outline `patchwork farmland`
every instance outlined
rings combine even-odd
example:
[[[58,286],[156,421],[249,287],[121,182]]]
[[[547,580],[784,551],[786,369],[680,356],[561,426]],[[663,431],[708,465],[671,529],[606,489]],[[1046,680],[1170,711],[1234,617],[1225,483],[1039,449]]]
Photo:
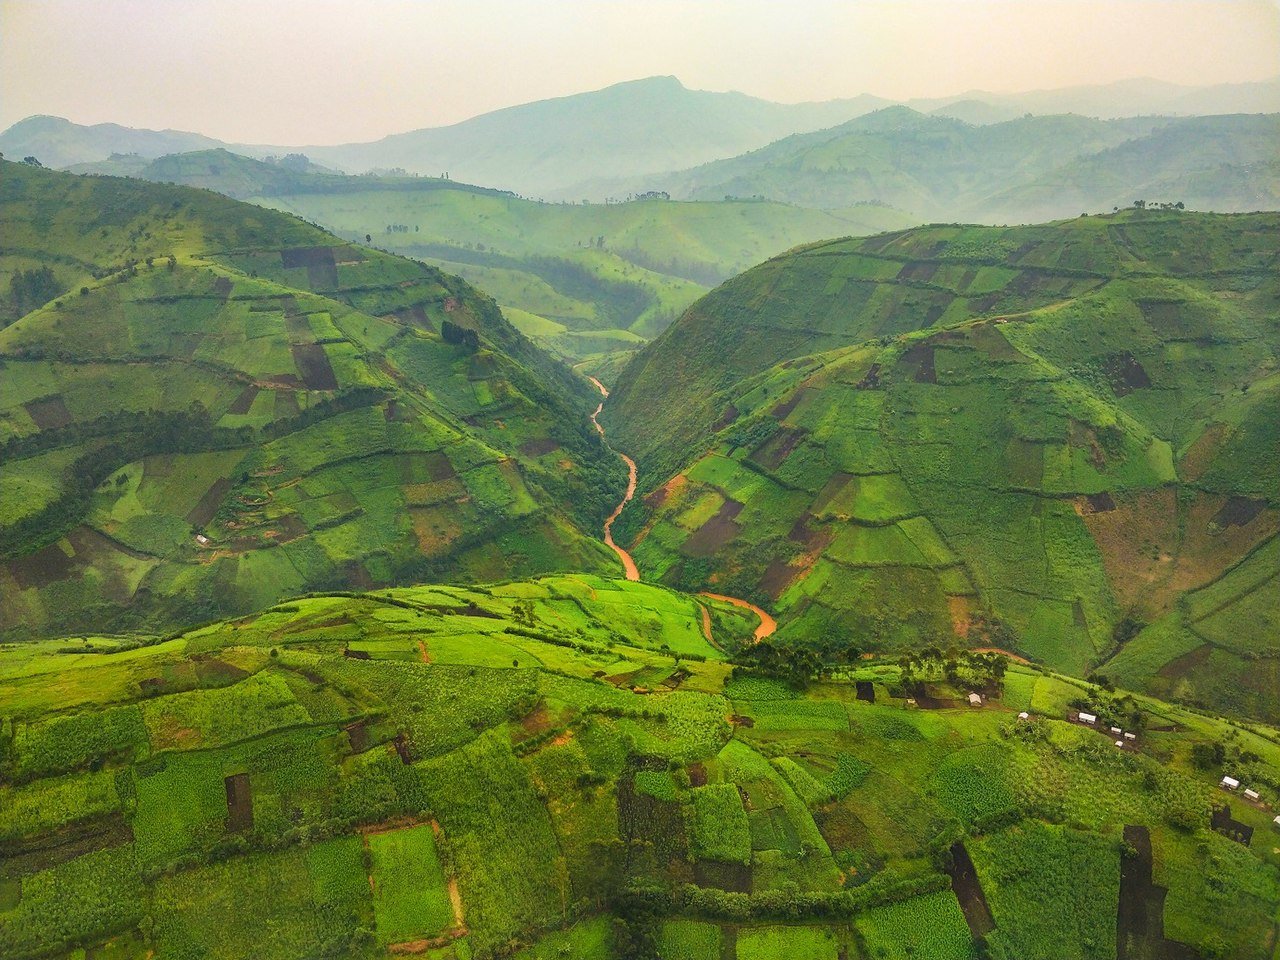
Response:
[[[159,643],[103,637],[25,643],[0,650],[0,776],[0,953],[7,957],[256,957],[421,955],[436,958],[654,957],[977,958],[1156,956],[1166,941],[1187,955],[1271,958],[1280,892],[1280,860],[1272,834],[1280,735],[981,654],[962,658],[954,673],[939,660],[863,660],[787,682],[753,659],[755,619],[728,603],[625,580],[566,575],[473,588],[423,587],[300,597],[250,616],[185,632]],[[1259,804],[1231,808],[1255,834],[1249,846],[1213,830],[1223,770],[1262,788]],[[1072,717],[1081,711],[1139,732],[1121,748]],[[1134,917],[1157,892],[1164,899],[1161,927]],[[704,609],[714,613],[711,640],[702,631]],[[984,690],[978,710],[962,694]]]

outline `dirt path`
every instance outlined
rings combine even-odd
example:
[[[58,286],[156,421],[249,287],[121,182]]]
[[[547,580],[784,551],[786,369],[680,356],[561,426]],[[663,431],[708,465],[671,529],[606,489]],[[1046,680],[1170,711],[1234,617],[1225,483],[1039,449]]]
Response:
[[[603,525],[604,542],[616,552],[624,566],[627,580],[638,581],[640,577],[638,569],[631,555],[614,541],[611,531],[612,525],[635,494],[637,470],[634,460],[622,453],[615,451],[628,467],[629,477],[625,496]],[[701,596],[726,602],[741,608],[751,610],[761,621],[754,634],[754,639],[758,641],[774,633],[777,628],[775,619],[758,606],[738,598],[705,592]],[[602,400],[591,416],[591,421],[602,438],[606,434],[598,418],[609,395],[608,389],[596,378],[588,377],[602,395]],[[702,612],[705,637],[712,643],[709,611],[704,607]]]
[[[759,618],[760,623],[754,633],[754,639],[758,641],[773,634],[777,628],[776,620],[761,608],[742,599],[703,591],[700,595],[716,600],[722,601],[752,612]]]
[[[421,662],[425,664],[429,664],[432,662],[426,645],[423,640],[419,639],[417,643],[420,655]]]
[[[624,567],[626,579],[630,581],[638,581],[640,577],[639,570],[630,554],[615,542],[611,532],[613,524],[634,495],[636,486],[637,470],[634,460],[624,454],[618,453],[619,457],[627,464],[629,476],[625,496],[612,513],[605,521],[603,527],[603,540],[618,556]],[[591,416],[592,423],[602,438],[605,434],[604,427],[597,421],[605,403],[603,399]],[[600,391],[603,398],[607,399],[609,393],[606,387],[595,377],[587,377]]]

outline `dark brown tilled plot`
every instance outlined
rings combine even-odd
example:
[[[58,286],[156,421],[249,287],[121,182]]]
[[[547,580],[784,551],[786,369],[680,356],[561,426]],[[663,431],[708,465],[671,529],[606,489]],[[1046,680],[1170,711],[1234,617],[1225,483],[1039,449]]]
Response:
[[[1163,912],[1167,889],[1152,883],[1153,855],[1148,827],[1125,825],[1122,837],[1133,854],[1121,857],[1120,888],[1117,917],[1117,960],[1198,960],[1198,954],[1185,944],[1165,939],[1163,931]]]
[[[31,555],[7,562],[4,566],[22,589],[39,588],[69,578],[75,562],[61,548],[57,542],[43,548]]]
[[[879,376],[882,366],[878,363],[873,363],[864,376],[856,385],[856,389],[878,389],[880,386],[880,380]]]
[[[196,528],[203,528],[211,522],[221,504],[231,487],[231,481],[227,478],[219,478],[209,487],[196,505],[189,512],[186,517],[187,523]]]
[[[713,431],[718,431],[735,422],[739,415],[739,410],[732,404],[728,404],[725,409],[721,417],[713,427]]]
[[[778,430],[766,441],[751,454],[751,460],[768,470],[777,470],[808,433],[805,429],[783,428]]]
[[[796,407],[800,402],[806,392],[804,388],[800,388],[793,391],[787,399],[775,405],[771,412],[771,416],[780,421],[785,419]]]
[[[521,453],[527,456],[536,457],[548,454],[560,448],[560,443],[551,437],[531,439],[520,444],[518,448]]]
[[[1206,643],[1164,664],[1157,672],[1158,677],[1168,679],[1179,679],[1206,664],[1213,651],[1212,645]]]
[[[792,566],[784,559],[779,558],[770,562],[758,584],[759,589],[775,600],[785,591],[797,574],[801,572],[802,568]]]
[[[951,879],[951,884],[974,939],[979,941],[996,927],[971,858],[962,842],[956,842],[951,849],[950,865],[947,871]]]
[[[67,426],[72,422],[72,418],[65,405],[63,398],[59,394],[30,401],[22,405],[35,424],[40,430],[59,429]]]
[[[1214,806],[1211,822],[1212,829],[1242,844],[1247,847],[1251,844],[1254,828],[1234,819],[1229,805]]]
[[[55,867],[89,853],[133,842],[134,836],[131,826],[121,813],[113,813],[104,817],[72,824],[53,832],[19,840],[0,843],[0,879],[16,879]]]
[[[227,828],[229,832],[238,832],[250,829],[253,824],[253,815],[249,775],[245,773],[238,773],[223,778],[228,811]]]
[[[213,291],[218,295],[225,299],[230,295],[233,289],[233,283],[230,278],[223,276],[218,276],[213,283]]]
[[[254,385],[247,385],[241,392],[232,403],[228,409],[227,413],[242,415],[248,413],[259,392],[259,388]]]
[[[870,681],[855,681],[856,695],[856,699],[870,703],[875,703],[875,692],[874,683]]]
[[[346,726],[344,730],[347,734],[352,753],[362,753],[368,749],[369,737],[365,721],[359,720]]]
[[[330,391],[339,389],[337,379],[323,346],[313,343],[293,343],[291,349],[294,361],[307,389]]]
[[[935,262],[921,262],[913,261],[903,265],[895,279],[900,280],[913,280],[922,282],[931,280],[937,271],[939,264]]]
[[[1105,491],[1100,493],[1085,496],[1086,508],[1086,512],[1091,513],[1097,513],[1110,512],[1116,510],[1116,505],[1110,493]]]
[[[1130,351],[1123,351],[1109,355],[1104,360],[1102,366],[1104,373],[1108,378],[1117,397],[1125,396],[1137,389],[1147,388],[1153,385],[1146,371]]]
[[[312,290],[332,290],[338,286],[336,264],[333,248],[329,247],[291,248],[281,251],[281,263],[286,268],[306,267],[308,274],[308,283]]]
[[[936,384],[937,380],[935,365],[935,346],[931,343],[917,343],[904,352],[900,361],[904,367],[916,366],[912,375],[915,382]]]
[[[1239,496],[1231,496],[1224,505],[1211,520],[1212,524],[1220,528],[1232,526],[1245,526],[1258,516],[1267,505],[1264,501],[1251,499]]]
[[[704,523],[683,545],[682,552],[691,556],[708,556],[714,553],[735,537],[742,529],[735,519],[745,506],[740,502],[728,498],[721,506],[716,515]]]
[[[934,304],[928,308],[922,316],[922,320],[918,328],[922,330],[932,327],[936,322],[945,312],[946,308],[941,304]]]

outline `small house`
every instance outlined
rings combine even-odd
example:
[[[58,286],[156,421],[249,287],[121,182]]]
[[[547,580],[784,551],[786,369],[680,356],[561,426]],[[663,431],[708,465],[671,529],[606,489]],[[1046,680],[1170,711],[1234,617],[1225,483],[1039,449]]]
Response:
[[[1029,719],[1029,713],[1025,711],[1018,713],[1018,720],[1025,720]]]
[[[1122,731],[1120,727],[1110,726],[1110,731],[1113,735],[1117,736],[1121,735]]]
[[[1224,776],[1220,782],[1220,786],[1225,789],[1233,790],[1238,788],[1240,786],[1240,782],[1235,778],[1228,776]]]
[[[975,692],[968,693],[968,701],[971,707],[980,707],[982,704],[982,699],[980,695]]]
[[[1115,740],[1114,745],[1118,748],[1123,748],[1125,744],[1123,740]]]
[[[1273,819],[1273,823],[1276,827],[1280,828],[1280,814]]]
[[[1081,712],[1078,715],[1080,723],[1091,724],[1096,724],[1097,720],[1097,716],[1089,713]]]
[[[1129,732],[1125,732],[1123,735],[1124,739],[1131,741],[1136,740],[1136,734]]]
[[[1255,790],[1247,788],[1243,792],[1245,797],[1256,802],[1260,799],[1260,794]]]
[[[206,545],[210,542],[208,538],[202,534],[197,534],[195,538],[198,543],[202,545]]]

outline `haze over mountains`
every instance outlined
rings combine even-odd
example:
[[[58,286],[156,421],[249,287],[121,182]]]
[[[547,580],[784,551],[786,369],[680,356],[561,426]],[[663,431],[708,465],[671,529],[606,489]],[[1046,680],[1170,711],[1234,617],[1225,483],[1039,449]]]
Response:
[[[449,126],[393,134],[376,142],[336,145],[274,146],[220,143],[196,132],[133,130],[112,124],[81,126],[55,117],[31,117],[0,135],[0,151],[10,158],[35,155],[54,168],[104,160],[114,153],[136,153],[145,158],[221,146],[255,157],[303,152],[318,162],[353,173],[397,167],[429,176],[448,172],[453,178],[516,191],[528,195],[575,199],[576,186],[585,181],[677,170],[741,154],[790,135],[824,129],[894,104],[872,94],[818,103],[780,104],[740,94],[688,90],[675,77],[651,77],[571,96],[513,106]],[[994,122],[1031,114],[1075,113],[1102,118],[1272,112],[1280,111],[1280,80],[1193,88],[1147,80],[1010,95],[973,91],[952,97],[906,101],[906,106],[975,123]]]

